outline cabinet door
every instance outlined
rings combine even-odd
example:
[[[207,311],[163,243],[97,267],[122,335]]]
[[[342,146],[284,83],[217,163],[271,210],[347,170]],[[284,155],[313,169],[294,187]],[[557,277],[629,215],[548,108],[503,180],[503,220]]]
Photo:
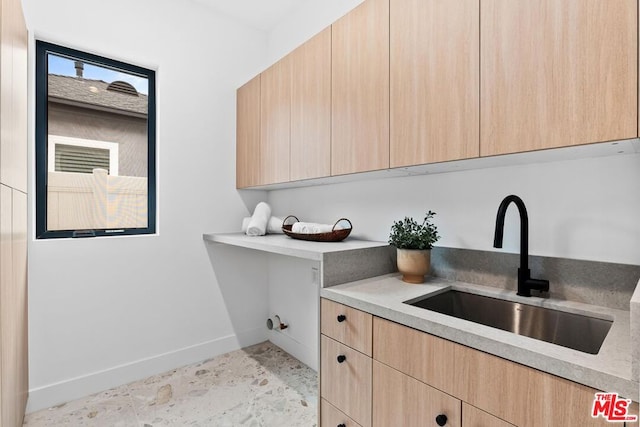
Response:
[[[595,389],[461,345],[374,316],[374,327],[373,354],[375,359],[487,412],[520,427],[557,426],[603,426],[608,424],[603,418],[593,419],[591,415]],[[631,413],[636,414],[638,409],[634,406]]]
[[[540,0],[536,1],[482,0],[481,5],[481,156],[541,149],[637,137],[637,84],[638,73],[637,66],[637,0]]]
[[[27,46],[28,42],[27,31],[22,12],[20,0],[2,0],[0,19],[0,91],[1,95],[0,104],[0,120],[2,124],[0,132],[0,182],[23,192],[27,192],[27,79]]]
[[[26,281],[27,267],[26,263],[27,247],[27,196],[23,193],[0,184],[0,370],[0,425],[10,427],[22,425],[28,392],[27,315],[27,285]]]
[[[323,298],[321,301],[321,333],[359,351],[369,356],[372,356],[372,339],[373,315]]]
[[[398,426],[409,427],[438,426],[436,418],[441,422],[445,422],[448,427],[461,427],[461,405],[460,401],[421,382],[374,360],[373,365],[373,427],[379,427]]]
[[[259,75],[238,89],[237,94],[237,116],[236,121],[237,125],[236,136],[236,188],[244,188],[254,186],[259,184],[261,179],[260,160],[260,93],[261,89],[260,84],[261,76]]]
[[[336,408],[325,400],[321,398],[321,414],[320,427],[337,427],[341,425],[345,427],[361,427],[357,423]]]
[[[464,402],[462,404],[462,425],[465,427],[514,427],[513,425],[492,415]]]
[[[390,166],[396,167],[477,157],[479,152],[479,2],[475,0],[391,0],[390,5],[390,148]]]
[[[12,193],[12,235],[13,299],[8,313],[13,322],[13,339],[16,345],[11,351],[12,366],[15,366],[15,371],[11,371],[6,374],[13,376],[16,388],[11,390],[15,419],[18,425],[22,425],[26,407],[28,392],[28,319],[27,282],[27,194],[14,189]]]
[[[324,30],[295,50],[291,55],[292,66],[291,121],[290,176],[291,181],[330,176],[331,124],[331,27]]]
[[[332,116],[331,173],[337,175],[389,168],[389,0],[366,0],[332,25]]]
[[[321,351],[320,390],[321,396],[338,409],[362,426],[371,427],[371,367],[372,359],[365,355],[321,334]]]
[[[260,145],[261,184],[269,184],[285,182],[289,181],[290,151],[291,92],[291,56],[286,56],[261,74],[261,117],[260,121],[261,135]]]

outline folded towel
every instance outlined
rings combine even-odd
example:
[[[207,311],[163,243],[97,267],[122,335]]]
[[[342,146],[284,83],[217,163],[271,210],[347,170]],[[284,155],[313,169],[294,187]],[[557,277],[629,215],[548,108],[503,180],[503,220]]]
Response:
[[[271,215],[271,209],[269,205],[264,202],[260,202],[256,207],[247,227],[246,234],[250,236],[261,236],[266,234],[267,227],[269,219]]]
[[[292,227],[292,232],[300,234],[315,234],[332,232],[334,230],[334,226],[329,224],[323,224],[303,222],[295,222]],[[335,225],[335,230],[339,230],[345,228],[341,224]]]
[[[283,234],[282,227],[283,220],[279,217],[271,216],[267,224],[267,234]],[[248,227],[252,217],[245,217],[242,221],[242,232],[246,234]]]
[[[270,234],[283,234],[282,227],[283,223],[283,219],[278,217],[272,216],[269,219],[267,226],[267,233]]]

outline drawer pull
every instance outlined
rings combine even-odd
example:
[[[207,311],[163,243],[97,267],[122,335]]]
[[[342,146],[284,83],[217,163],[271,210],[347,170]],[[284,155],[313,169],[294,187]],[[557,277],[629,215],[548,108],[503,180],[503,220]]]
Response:
[[[335,427],[345,427],[347,426],[343,423],[339,424]]]
[[[338,363],[342,363],[346,361],[346,356],[344,355],[338,355],[337,358]]]
[[[439,414],[441,415],[436,416],[435,420],[437,424],[437,425],[441,427],[446,425],[447,421],[447,416],[443,414]]]
[[[342,314],[341,314],[337,316],[337,321],[340,322],[340,323],[345,321],[346,320],[346,316]]]

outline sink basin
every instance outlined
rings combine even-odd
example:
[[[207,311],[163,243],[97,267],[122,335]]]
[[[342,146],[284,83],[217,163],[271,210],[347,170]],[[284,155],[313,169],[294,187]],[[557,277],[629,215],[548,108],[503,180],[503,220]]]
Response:
[[[590,354],[597,354],[613,322],[612,321],[525,304],[459,291],[452,289],[439,294],[408,301],[404,303],[414,306],[477,323],[566,347]]]

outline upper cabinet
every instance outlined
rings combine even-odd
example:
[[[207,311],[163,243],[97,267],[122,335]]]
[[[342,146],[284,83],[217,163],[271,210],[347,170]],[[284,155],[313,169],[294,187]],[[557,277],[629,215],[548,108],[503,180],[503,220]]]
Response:
[[[389,0],[367,0],[332,25],[332,106],[331,175],[337,175],[388,168],[389,164]]]
[[[638,74],[637,63],[638,45],[637,0],[539,0],[535,1],[483,0],[481,4],[481,96],[481,155],[485,156],[637,137],[638,124],[637,85]]]
[[[290,181],[330,176],[331,138],[331,29],[330,26],[291,53],[292,64],[291,93]]]
[[[261,76],[259,75],[238,89],[237,93],[236,144],[236,184],[237,188],[244,188],[259,185],[261,181],[260,154],[260,106]]]
[[[638,110],[638,0],[540,0],[536,1],[490,0],[367,0],[238,90],[237,188],[252,187],[339,175],[600,142],[637,138],[640,121]]]
[[[477,157],[479,153],[479,0],[390,0],[390,166],[396,167]]]
[[[260,127],[261,131],[260,150],[261,184],[271,184],[289,181],[291,109],[291,56],[286,56],[261,74]]]

